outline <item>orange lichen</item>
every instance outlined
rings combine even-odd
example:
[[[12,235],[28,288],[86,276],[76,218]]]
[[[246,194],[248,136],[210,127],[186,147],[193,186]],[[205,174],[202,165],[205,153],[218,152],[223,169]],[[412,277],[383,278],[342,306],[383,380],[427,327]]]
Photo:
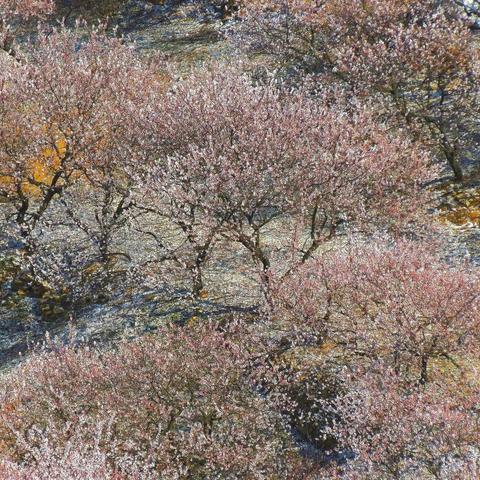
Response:
[[[464,226],[469,225],[480,226],[480,192],[476,190],[471,191],[459,191],[453,192],[449,195],[451,202],[440,207],[439,219],[444,223],[449,223],[458,226]]]
[[[23,174],[7,175],[0,176],[0,186],[11,188],[20,183],[21,187],[23,193],[29,196],[35,196],[39,194],[41,185],[49,185],[67,151],[67,140],[63,138],[56,140],[53,147],[48,147],[44,148],[41,154],[26,162],[26,166]]]

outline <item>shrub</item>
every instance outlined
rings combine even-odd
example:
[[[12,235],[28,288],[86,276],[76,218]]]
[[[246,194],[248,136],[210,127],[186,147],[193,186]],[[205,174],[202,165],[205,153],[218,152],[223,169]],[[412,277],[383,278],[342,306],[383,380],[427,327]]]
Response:
[[[430,247],[414,242],[401,241],[389,244],[382,241],[366,245],[361,241],[343,250],[333,250],[324,253],[286,279],[275,294],[277,313],[280,319],[313,328],[324,340],[328,339],[344,349],[347,355],[373,359],[382,358],[399,371],[408,372],[424,384],[427,380],[430,363],[434,359],[445,359],[455,363],[455,357],[468,355],[478,350],[480,330],[479,278],[475,269],[467,264],[448,264]]]
[[[216,325],[201,325],[189,328],[165,328],[156,337],[146,337],[122,344],[114,351],[102,352],[84,347],[77,349],[68,347],[34,354],[4,380],[1,418],[6,452],[11,458],[26,461],[33,469],[38,461],[34,452],[46,442],[53,452],[63,452],[71,439],[75,438],[86,448],[97,448],[113,468],[125,472],[126,465],[133,462],[159,478],[233,478],[283,478],[288,472],[288,458],[294,455],[280,417],[270,408],[267,400],[259,397],[253,390],[247,376],[249,355],[242,343],[243,331],[232,328],[225,332],[219,331]],[[98,440],[98,425],[108,425],[108,434]]]

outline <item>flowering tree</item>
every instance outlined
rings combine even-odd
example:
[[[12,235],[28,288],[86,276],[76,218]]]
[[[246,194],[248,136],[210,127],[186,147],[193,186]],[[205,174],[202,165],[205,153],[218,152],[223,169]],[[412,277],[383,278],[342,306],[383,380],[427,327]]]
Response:
[[[276,296],[280,315],[315,326],[324,339],[328,338],[338,345],[344,346],[347,352],[365,358],[382,358],[390,363],[395,369],[416,377],[420,383],[427,383],[430,363],[433,359],[444,358],[456,364],[455,358],[478,349],[480,319],[478,287],[479,278],[475,270],[466,265],[448,265],[429,249],[421,245],[401,242],[393,246],[383,243],[367,246],[357,245],[346,252],[336,251],[325,253],[284,282]]]
[[[254,87],[247,78],[230,69],[223,72],[216,71],[198,74],[182,82],[173,85],[158,116],[159,122],[152,124],[152,136],[161,154],[153,179],[152,190],[157,192],[163,215],[177,223],[195,255],[192,260],[186,260],[191,266],[196,291],[202,288],[201,269],[216,239],[223,233],[244,245],[254,258],[267,270],[269,261],[260,248],[260,230],[266,225],[289,210],[293,210],[293,189],[291,184],[299,167],[300,158],[308,155],[308,140],[299,140],[299,133],[312,113],[303,97],[285,98],[272,87]]]
[[[222,332],[218,325],[207,324],[181,328],[166,328],[154,337],[146,337],[120,345],[116,351],[100,352],[86,348],[62,348],[32,356],[4,381],[1,418],[5,441],[4,446],[11,458],[22,458],[33,466],[39,459],[31,452],[48,442],[48,448],[61,451],[70,441],[78,441],[105,454],[111,467],[127,474],[129,466],[139,465],[146,471],[167,478],[261,478],[288,475],[288,457],[294,454],[279,416],[269,406],[269,402],[253,392],[248,376],[250,357],[244,342],[249,338],[244,328],[232,326]],[[104,425],[107,433],[99,442],[98,425]]]
[[[382,478],[395,479],[407,474],[438,479],[472,480],[478,477],[480,466],[478,447],[479,426],[478,407],[479,393],[478,386],[463,385],[461,391],[456,387],[446,386],[443,381],[435,382],[424,388],[412,388],[390,369],[378,364],[374,370],[353,372],[347,379],[347,393],[337,398],[332,409],[339,419],[330,430],[338,438],[341,447],[351,450],[354,454],[338,478],[353,479]]]
[[[196,253],[192,265],[197,274],[215,237],[221,236],[241,244],[260,267],[263,282],[267,283],[272,260],[268,245],[268,228],[276,222],[301,221],[301,242],[295,244],[295,262],[304,261],[311,257],[321,244],[334,236],[345,225],[366,227],[370,223],[390,227],[415,218],[425,198],[421,185],[430,178],[429,157],[415,143],[389,131],[369,108],[353,101],[330,105],[325,98],[318,103],[302,90],[290,92],[278,85],[254,86],[247,77],[228,69],[224,71],[198,74],[173,86],[151,124],[154,148],[159,152],[152,188],[161,197],[157,202],[164,215],[178,224]],[[282,238],[284,249],[292,242]]]
[[[251,38],[253,48],[266,49],[308,67],[309,71],[320,75],[320,82],[340,81],[365,94],[374,95],[394,122],[399,122],[416,137],[420,137],[436,151],[443,154],[458,180],[463,178],[459,157],[471,154],[478,108],[478,51],[468,26],[455,2],[437,2],[429,0],[406,2],[399,0],[377,1],[352,1],[346,9],[343,1],[314,2],[299,0],[277,0],[273,2],[245,2],[246,38]]]
[[[3,15],[20,15],[25,18],[32,16],[41,16],[51,12],[54,5],[52,0],[1,0],[0,7]]]
[[[147,92],[155,89],[155,71],[137,57],[133,49],[123,44],[121,39],[109,37],[102,29],[92,31],[87,39],[82,39],[79,32],[62,29],[48,33],[42,31],[28,53],[18,52],[15,60],[4,58],[0,84],[1,94],[0,159],[0,194],[6,201],[2,208],[9,222],[13,220],[28,257],[34,249],[35,234],[53,222],[51,216],[46,224],[43,217],[54,206],[59,209],[58,199],[75,183],[80,182],[87,188],[82,192],[95,191],[95,196],[100,198],[97,203],[98,236],[94,240],[99,246],[99,260],[106,261],[110,256],[111,231],[123,223],[123,214],[127,211],[132,183],[129,166],[135,164],[137,157],[136,143],[139,139],[130,135],[129,127],[142,115],[144,104],[151,100]]]

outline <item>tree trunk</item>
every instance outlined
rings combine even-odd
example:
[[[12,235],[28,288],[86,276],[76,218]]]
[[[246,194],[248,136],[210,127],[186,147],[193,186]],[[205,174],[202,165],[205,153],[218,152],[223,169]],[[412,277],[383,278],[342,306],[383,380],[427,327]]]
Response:
[[[428,357],[424,354],[421,359],[421,368],[420,379],[419,381],[421,385],[425,385],[427,383],[428,379]]]
[[[197,261],[197,263],[192,269],[192,287],[193,295],[196,299],[200,298],[201,293],[204,289],[203,279],[202,274],[202,270],[201,265],[200,266]]]
[[[456,181],[461,182],[464,180],[464,176],[462,168],[460,164],[457,151],[453,148],[449,146],[444,146],[444,150],[446,159],[452,170]]]

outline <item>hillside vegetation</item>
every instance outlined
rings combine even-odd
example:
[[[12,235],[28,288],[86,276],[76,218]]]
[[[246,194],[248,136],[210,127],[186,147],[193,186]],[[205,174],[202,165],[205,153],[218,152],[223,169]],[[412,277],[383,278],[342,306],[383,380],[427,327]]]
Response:
[[[0,0],[0,480],[477,480],[480,476],[480,193],[480,51],[478,41],[480,6],[477,0],[200,0],[130,1]]]

